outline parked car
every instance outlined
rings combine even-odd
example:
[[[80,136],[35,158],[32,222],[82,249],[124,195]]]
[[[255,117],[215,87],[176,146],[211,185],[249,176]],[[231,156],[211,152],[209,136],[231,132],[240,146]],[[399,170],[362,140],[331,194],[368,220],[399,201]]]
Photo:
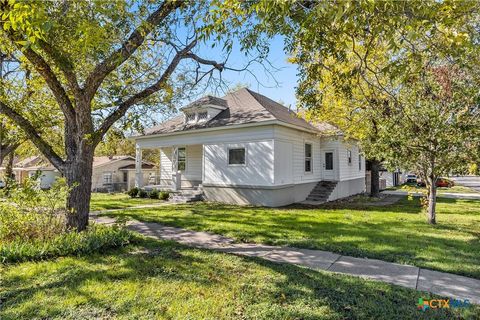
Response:
[[[406,176],[405,183],[408,184],[416,184],[417,182],[417,176],[414,174],[409,174]]]
[[[1,180],[0,181],[0,189],[5,187],[5,182]]]
[[[451,180],[444,178],[438,178],[436,182],[436,187],[442,187],[449,188],[454,186],[454,182]],[[426,185],[424,181],[420,179],[417,180],[417,185],[421,187],[425,187]]]

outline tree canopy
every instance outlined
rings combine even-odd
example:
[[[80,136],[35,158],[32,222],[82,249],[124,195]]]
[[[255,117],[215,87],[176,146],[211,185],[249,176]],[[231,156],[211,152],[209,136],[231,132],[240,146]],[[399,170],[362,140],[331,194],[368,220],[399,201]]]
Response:
[[[207,3],[199,1],[164,1],[159,3],[148,1],[78,1],[48,2],[5,0],[0,2],[0,8],[2,13],[0,47],[8,57],[15,57],[20,73],[5,86],[13,86],[18,83],[17,97],[0,96],[0,112],[10,118],[65,177],[71,189],[66,203],[71,213],[68,217],[68,225],[82,231],[88,223],[92,163],[95,149],[112,126],[119,124],[124,127],[137,125],[142,115],[147,117],[153,112],[172,108],[177,101],[201,85],[208,85],[215,81],[214,73],[220,74],[228,70],[244,70],[229,67],[226,62],[233,45],[233,39],[244,32],[244,22],[247,17],[231,13],[239,3],[225,9],[222,2]],[[45,137],[37,123],[38,118],[44,116],[47,124],[58,119],[63,130],[63,148],[58,148]],[[241,42],[244,49],[253,49],[251,61],[261,59],[266,53],[256,42],[255,47],[244,37]],[[207,44],[219,46],[223,49],[221,54],[214,57],[201,56],[198,49]],[[31,104],[23,104],[18,96],[28,93],[31,89],[43,99],[33,99]],[[35,84],[29,85],[29,73]]]
[[[286,50],[291,56],[290,61],[298,65],[300,81],[297,90],[300,105],[307,109],[307,116],[313,120],[325,120],[338,126],[349,137],[359,140],[367,157],[384,160],[388,166],[417,171],[429,186],[429,221],[435,224],[435,182],[438,177],[449,173],[463,163],[470,154],[478,152],[479,144],[478,136],[480,126],[478,105],[479,93],[478,65],[479,49],[478,43],[479,3],[470,1],[343,1],[333,4],[321,1],[286,3],[259,1],[254,9],[261,17],[259,27],[271,33],[280,32],[286,37]]]

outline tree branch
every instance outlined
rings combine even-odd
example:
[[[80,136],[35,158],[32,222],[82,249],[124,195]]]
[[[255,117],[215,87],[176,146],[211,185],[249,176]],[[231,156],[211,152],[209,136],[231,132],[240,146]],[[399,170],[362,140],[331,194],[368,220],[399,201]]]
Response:
[[[190,50],[197,44],[197,40],[195,39],[183,49],[177,52],[175,56],[157,82],[141,91],[135,94],[124,101],[119,103],[117,109],[110,114],[104,121],[95,133],[93,141],[94,145],[98,144],[109,129],[115,122],[125,115],[129,108],[140,101],[157,92],[164,87],[172,73],[173,73],[182,59],[191,58]],[[204,60],[204,61],[213,63],[214,64],[218,64],[213,61]]]
[[[4,114],[14,121],[18,126],[24,130],[28,137],[35,145],[61,173],[62,171],[63,173],[64,161],[43,138],[39,135],[37,131],[31,123],[25,118],[16,111],[4,103],[0,101],[0,113]]]
[[[30,61],[37,71],[45,80],[47,84],[53,93],[62,111],[66,117],[70,119],[74,119],[75,115],[75,111],[69,97],[68,96],[62,85],[49,65],[41,56],[32,49],[30,47],[26,48],[19,44],[18,42],[24,40],[17,35],[11,32],[7,32],[9,39],[22,51],[26,58]]]
[[[119,49],[114,52],[102,62],[96,66],[94,70],[90,73],[85,82],[85,90],[87,97],[91,100],[104,79],[114,70],[128,59],[143,43],[147,35],[151,33],[157,25],[161,23],[167,16],[178,8],[182,6],[182,1],[172,1],[168,0],[160,5],[160,7],[149,16],[146,21],[139,26],[122,45]]]
[[[69,60],[64,54],[54,47],[49,43],[39,38],[38,43],[39,45],[56,64],[63,73],[67,81],[77,100],[79,100],[79,96],[81,95],[82,91],[77,80],[72,63]]]
[[[2,164],[6,156],[13,152],[20,146],[22,142],[18,141],[17,142],[13,142],[8,144],[0,145],[0,165]]]

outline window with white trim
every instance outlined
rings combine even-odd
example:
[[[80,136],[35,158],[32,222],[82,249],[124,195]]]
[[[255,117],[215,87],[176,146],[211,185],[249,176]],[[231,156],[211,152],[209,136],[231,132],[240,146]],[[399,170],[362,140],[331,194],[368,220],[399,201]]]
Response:
[[[246,163],[246,152],[245,148],[231,148],[229,149],[228,150],[228,165],[245,165]]]
[[[112,184],[112,172],[105,172],[103,175],[103,182],[105,185],[110,184]]]
[[[362,169],[362,157],[359,153],[358,159],[359,171],[363,170]]]
[[[178,148],[177,161],[177,170],[181,171],[185,171],[186,169],[186,148],[184,147],[180,147],[182,148]]]
[[[352,154],[351,150],[347,150],[347,157],[348,165],[351,165],[352,163]]]
[[[308,143],[305,143],[304,150],[305,148],[305,172],[312,172],[312,144]]]

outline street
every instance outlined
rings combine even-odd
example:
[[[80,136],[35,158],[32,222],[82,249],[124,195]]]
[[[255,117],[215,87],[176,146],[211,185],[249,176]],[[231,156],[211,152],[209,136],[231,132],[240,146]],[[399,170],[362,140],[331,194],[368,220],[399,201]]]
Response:
[[[480,192],[480,176],[453,176],[448,178],[454,181],[456,185],[459,185],[469,187],[479,192]]]

